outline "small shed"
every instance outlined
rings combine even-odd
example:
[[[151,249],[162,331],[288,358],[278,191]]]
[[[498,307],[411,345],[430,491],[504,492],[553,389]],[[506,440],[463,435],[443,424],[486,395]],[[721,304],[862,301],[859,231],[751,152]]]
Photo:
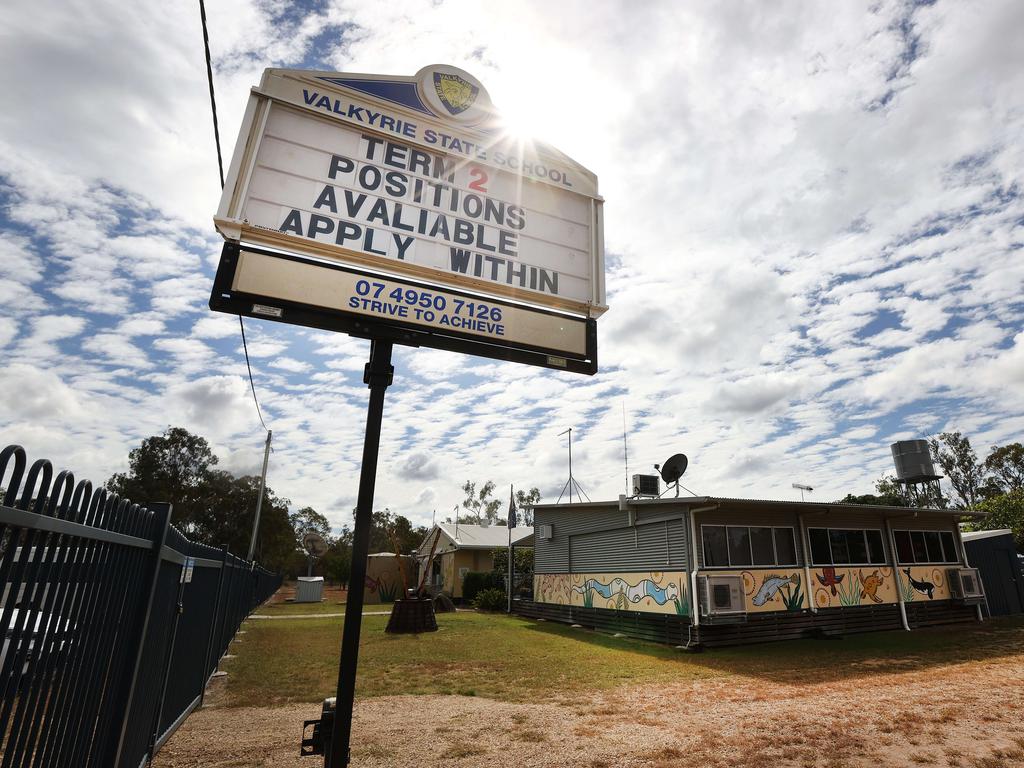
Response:
[[[403,586],[403,567],[411,589],[415,587],[416,569],[416,560],[410,555],[397,556],[393,553],[382,552],[368,555],[364,592],[364,604],[390,604],[402,596]]]
[[[972,566],[978,568],[984,587],[989,613],[993,616],[1019,614],[1024,612],[1024,576],[1011,529],[998,529],[963,533],[962,537],[967,555]]]
[[[320,602],[323,596],[324,578],[317,575],[317,577],[298,577],[296,585],[295,603],[311,603]]]

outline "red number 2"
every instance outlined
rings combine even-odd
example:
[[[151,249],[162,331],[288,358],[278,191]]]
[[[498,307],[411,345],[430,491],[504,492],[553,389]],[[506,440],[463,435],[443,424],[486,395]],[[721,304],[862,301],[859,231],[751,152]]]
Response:
[[[469,188],[480,192],[486,193],[487,191],[485,184],[488,182],[488,174],[479,167],[473,166],[469,170],[470,175],[474,180],[469,183]]]

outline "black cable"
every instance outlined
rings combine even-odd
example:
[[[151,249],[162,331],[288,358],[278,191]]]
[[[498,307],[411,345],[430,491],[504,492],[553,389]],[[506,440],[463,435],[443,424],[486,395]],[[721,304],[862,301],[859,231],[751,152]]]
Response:
[[[204,41],[205,55],[214,131],[221,188],[223,189],[225,184],[224,173],[216,105],[209,38],[204,0],[199,0]]]
[[[221,188],[225,187],[224,173],[217,113],[207,21],[204,0],[199,0],[202,26],[212,115]],[[264,429],[269,431],[263,418],[255,388],[247,347],[242,316],[238,315],[244,352],[250,384],[259,419]]]
[[[243,322],[241,314],[238,316],[243,344],[250,383],[259,418],[265,431],[268,429],[263,419],[256,393],[248,354]]]

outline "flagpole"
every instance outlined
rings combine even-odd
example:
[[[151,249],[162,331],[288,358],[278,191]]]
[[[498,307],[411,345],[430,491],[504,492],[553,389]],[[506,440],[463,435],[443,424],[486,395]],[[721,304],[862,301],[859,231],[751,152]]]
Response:
[[[512,529],[517,523],[517,513],[514,501],[514,489],[512,484],[510,484],[510,504],[507,521],[508,533],[508,575],[506,587],[507,595],[507,612],[511,615],[512,603],[512,595],[514,584],[514,548],[512,542]]]

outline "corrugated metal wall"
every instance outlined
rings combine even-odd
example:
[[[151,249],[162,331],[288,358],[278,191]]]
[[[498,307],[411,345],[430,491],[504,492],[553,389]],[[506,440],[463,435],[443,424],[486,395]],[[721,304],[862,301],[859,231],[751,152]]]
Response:
[[[598,572],[616,570],[644,571],[686,567],[686,530],[682,520],[683,508],[668,509],[664,506],[637,510],[637,526],[628,526],[628,515],[616,507],[580,505],[559,509],[539,509],[535,511],[535,531],[539,525],[553,525],[552,540],[535,539],[535,573]]]
[[[679,518],[650,523],[638,523],[634,526],[594,532],[576,534],[570,538],[570,573],[592,573],[608,571],[638,571],[686,569],[686,555],[684,528]]]

